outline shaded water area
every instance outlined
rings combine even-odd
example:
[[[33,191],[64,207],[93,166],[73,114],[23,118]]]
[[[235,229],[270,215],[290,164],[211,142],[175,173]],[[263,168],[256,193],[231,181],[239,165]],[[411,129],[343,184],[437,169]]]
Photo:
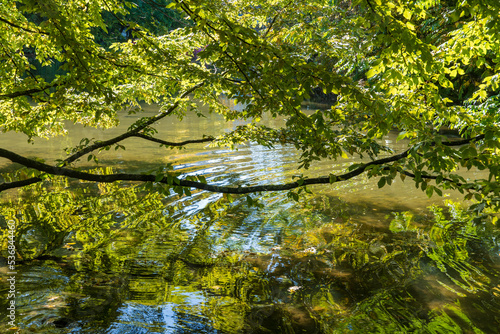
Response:
[[[16,322],[22,333],[406,333],[497,333],[500,326],[500,256],[499,228],[489,219],[474,219],[449,200],[460,200],[456,193],[429,199],[408,180],[397,180],[392,186],[378,189],[376,181],[362,176],[344,183],[310,188],[312,194],[303,194],[297,203],[282,193],[264,193],[252,195],[262,207],[249,207],[245,197],[196,192],[190,197],[147,191],[135,184],[93,184],[66,180],[2,194],[0,226],[5,233],[9,218],[17,221]],[[180,151],[163,148],[135,137],[125,142],[126,150],[102,152],[98,166],[82,160],[79,166],[91,168],[111,168],[116,172],[145,172],[171,162],[178,171],[206,177],[208,182],[223,185],[267,184],[288,181],[296,174],[297,152],[289,147],[266,148],[249,143],[233,151],[195,143]],[[70,136],[28,144],[22,136],[0,134],[2,146],[23,154],[45,158],[47,163],[63,157],[62,148],[77,145],[81,137],[107,139],[125,130],[137,117],[124,115],[119,129],[104,131],[73,127]],[[200,118],[188,115],[183,121],[163,120],[158,127],[158,138],[175,141],[200,138],[232,129],[237,123],[227,123],[216,115]],[[8,286],[6,261],[0,260],[0,296],[0,332],[8,328],[6,315]],[[328,161],[312,166],[307,175],[315,176],[345,170],[355,159]],[[397,151],[403,148],[392,135],[382,139]],[[0,172],[19,168],[0,159]],[[271,126],[279,124],[280,120],[264,120]],[[156,112],[152,106],[146,113]]]

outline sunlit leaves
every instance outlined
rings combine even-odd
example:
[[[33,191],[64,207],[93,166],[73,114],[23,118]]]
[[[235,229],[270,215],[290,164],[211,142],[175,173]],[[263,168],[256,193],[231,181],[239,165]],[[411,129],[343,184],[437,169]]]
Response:
[[[204,114],[191,99],[196,98],[229,121],[244,120],[245,124],[219,136],[212,144],[233,147],[250,141],[269,147],[292,144],[301,154],[297,167],[306,169],[323,159],[344,159],[354,156],[375,158],[390,151],[378,141],[395,128],[402,133],[398,139],[410,139],[403,145],[417,145],[405,161],[385,169],[367,171],[370,177],[377,177],[379,187],[392,184],[397,173],[414,178],[416,185],[428,195],[440,194],[443,187],[454,188],[485,200],[497,190],[492,181],[498,175],[495,139],[483,141],[469,139],[489,131],[497,132],[498,118],[494,111],[498,106],[498,19],[493,5],[461,3],[454,4],[438,1],[380,1],[328,2],[319,0],[310,2],[264,1],[250,4],[243,1],[221,2],[175,1],[161,10],[153,10],[149,3],[108,3],[98,0],[88,2],[51,0],[41,4],[28,2],[4,3],[0,8],[5,18],[1,35],[5,51],[1,65],[4,74],[1,95],[0,114],[2,130],[23,132],[30,137],[65,134],[65,121],[103,128],[115,127],[118,122],[117,112],[127,107],[138,111],[142,102],[160,104],[159,117],[174,115],[181,121],[186,113]],[[489,184],[462,183],[458,172],[460,167],[490,170]],[[332,97],[332,107],[303,112],[302,103],[320,91]],[[190,190],[179,186],[172,177],[162,172],[156,175],[156,183],[167,180],[164,194],[171,190],[180,195],[190,195]],[[441,144],[447,140],[440,132],[447,129],[470,141],[458,150]],[[36,75],[35,70],[59,65],[59,73],[51,79]],[[260,119],[283,117],[284,123],[274,128],[262,125]],[[136,121],[128,131],[133,131],[156,118],[144,117]],[[151,13],[145,23],[133,18],[134,13]],[[177,21],[179,29],[158,26],[158,22],[166,22]],[[155,134],[154,123],[141,130],[148,136]],[[234,100],[238,107],[225,104],[221,99],[222,95]],[[90,148],[89,143],[81,143],[70,152]],[[116,39],[112,35],[123,28],[125,36]],[[87,152],[90,160],[96,157],[95,152]]]

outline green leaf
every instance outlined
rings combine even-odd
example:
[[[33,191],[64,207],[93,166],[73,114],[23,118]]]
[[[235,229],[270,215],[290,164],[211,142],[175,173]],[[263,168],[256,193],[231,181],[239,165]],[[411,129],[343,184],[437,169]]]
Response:
[[[377,74],[379,73],[373,68],[372,68],[366,73],[366,77],[369,78],[371,78]]]
[[[378,188],[381,188],[385,186],[386,182],[386,178],[384,177],[382,177],[378,182]]]
[[[175,191],[178,195],[182,196],[184,192],[183,187],[179,186],[175,186],[173,187],[174,193]]]
[[[428,186],[430,187],[427,187],[425,191],[426,191],[426,194],[429,198],[432,197],[434,191],[434,187],[432,186]]]
[[[408,9],[406,9],[408,8],[404,9],[403,16],[408,20],[410,20],[412,16],[412,12]]]

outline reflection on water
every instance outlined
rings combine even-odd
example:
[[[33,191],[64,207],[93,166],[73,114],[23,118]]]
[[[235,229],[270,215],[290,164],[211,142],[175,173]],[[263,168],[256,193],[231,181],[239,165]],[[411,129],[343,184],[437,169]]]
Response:
[[[18,265],[17,321],[24,332],[81,333],[347,333],[496,333],[500,323],[497,312],[500,307],[500,256],[499,229],[490,221],[472,219],[455,204],[445,202],[440,198],[429,199],[409,182],[398,181],[393,186],[379,189],[374,181],[360,177],[341,184],[311,188],[313,194],[305,194],[298,204],[282,193],[256,194],[263,208],[247,207],[245,197],[196,192],[190,197],[144,192],[141,188],[122,185],[89,185],[63,180],[52,185],[54,192],[38,186],[4,196],[0,226],[5,230],[7,218],[19,221],[18,240],[19,255],[24,261]],[[100,154],[100,164],[121,171],[142,172],[172,161],[176,169],[185,173],[204,174],[209,182],[220,184],[261,184],[290,180],[296,172],[297,153],[287,147],[265,148],[251,143],[232,151],[196,144],[179,151],[165,149],[139,139],[126,141],[127,150]],[[181,141],[228,130],[235,126],[213,115],[206,118],[185,118],[182,123],[163,121],[159,128],[161,139]],[[118,133],[77,128],[75,137],[49,141],[43,154],[30,145],[18,145],[19,137],[7,136],[2,142],[24,154],[42,155],[49,161],[62,157],[60,149],[78,144],[80,137],[106,139]],[[322,162],[307,172],[315,176],[346,168],[353,160]],[[5,261],[0,263],[2,296],[7,292]],[[124,116],[122,127],[127,128],[134,119]],[[2,159],[0,167],[5,170],[15,168]],[[7,322],[2,312],[0,329],[5,331]],[[393,137],[386,137],[387,143],[398,149]],[[6,299],[2,298],[0,309],[6,309]],[[455,194],[449,194],[447,199],[456,199]],[[431,210],[425,209],[432,204],[438,205]]]

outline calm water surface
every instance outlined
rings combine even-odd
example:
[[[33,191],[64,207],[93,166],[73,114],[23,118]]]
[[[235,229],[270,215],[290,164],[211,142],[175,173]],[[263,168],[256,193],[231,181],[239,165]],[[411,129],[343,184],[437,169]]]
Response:
[[[18,207],[18,236],[23,259],[17,267],[17,325],[26,333],[434,333],[497,333],[500,326],[500,263],[498,229],[487,221],[473,221],[449,200],[459,200],[457,193],[429,199],[408,180],[404,182],[398,178],[392,186],[378,189],[376,181],[362,176],[341,184],[311,188],[313,194],[304,194],[297,204],[283,193],[267,193],[251,196],[260,200],[261,208],[249,207],[244,197],[198,192],[189,197],[172,194],[152,195],[131,186],[92,185],[87,189],[79,181],[56,187],[64,200],[44,190],[10,191],[2,195],[4,209]],[[286,182],[297,174],[298,153],[289,147],[266,148],[249,143],[233,151],[197,143],[179,151],[161,148],[156,144],[136,138],[125,141],[126,150],[99,153],[100,167],[110,167],[117,172],[145,172],[171,162],[177,171],[193,175],[204,175],[209,183],[251,185]],[[70,136],[27,143],[22,135],[0,134],[2,145],[26,156],[38,156],[50,162],[64,157],[63,149],[76,145],[82,137],[105,140],[124,131],[138,116],[123,115],[120,128],[107,131],[72,127]],[[228,123],[216,115],[200,118],[188,115],[183,121],[163,120],[157,128],[161,139],[179,141],[230,131],[238,122]],[[311,176],[327,175],[331,171],[344,171],[355,159],[320,162],[305,173]],[[1,299],[0,331],[6,330],[6,298]],[[7,295],[5,260],[1,260],[1,293]],[[382,139],[396,151],[402,151],[404,144],[395,142],[395,135]],[[0,171],[10,171],[18,167],[0,159]],[[97,167],[84,159],[77,165],[86,168]],[[278,126],[282,120],[265,120],[269,126]],[[84,199],[83,204],[73,203],[73,199]],[[153,106],[146,113],[155,114]],[[0,225],[5,230],[4,216]]]

